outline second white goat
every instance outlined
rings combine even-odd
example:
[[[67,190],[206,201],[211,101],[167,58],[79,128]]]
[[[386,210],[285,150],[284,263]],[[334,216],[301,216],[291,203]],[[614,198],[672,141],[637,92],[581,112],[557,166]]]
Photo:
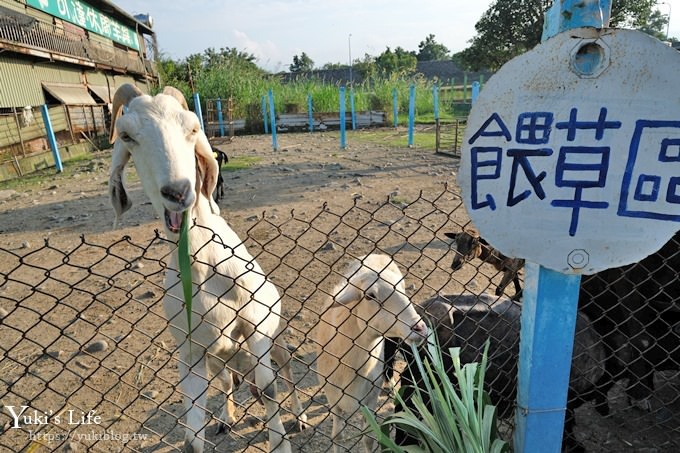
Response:
[[[384,340],[385,336],[402,339],[407,343],[420,343],[427,337],[428,329],[405,293],[404,277],[395,263],[386,255],[372,254],[353,262],[344,273],[346,279],[335,288],[333,301],[323,313],[316,329],[315,339],[321,348],[317,361],[317,371],[333,415],[333,426],[332,435],[335,452],[343,451],[347,420],[358,412],[362,404],[375,411],[383,382],[383,356]],[[373,451],[374,441],[370,436],[364,435],[362,441],[367,452]],[[367,427],[364,421],[362,428]]]
[[[110,141],[114,144],[109,189],[117,220],[131,205],[123,183],[123,170],[129,159],[133,159],[144,190],[162,221],[168,238],[177,241],[186,210],[195,222],[189,233],[193,289],[192,319],[189,327],[178,270],[178,252],[173,250],[166,275],[164,305],[171,331],[179,347],[180,390],[184,395],[186,416],[185,451],[200,453],[204,450],[209,371],[218,378],[227,396],[222,414],[220,428],[233,422],[232,377],[226,366],[239,350],[246,349],[255,359],[255,381],[265,406],[270,452],[291,452],[291,446],[285,435],[277,399],[276,380],[270,357],[272,353],[290,385],[290,353],[283,347],[273,344],[284,328],[279,294],[237,235],[220,215],[212,196],[216,184],[218,169],[211,148],[195,114],[187,109],[186,101],[178,90],[170,88],[153,97],[143,94],[134,86],[125,84],[116,91],[113,103],[113,124]],[[306,420],[294,390],[292,390],[293,411],[301,424]],[[128,110],[121,115],[124,105]]]

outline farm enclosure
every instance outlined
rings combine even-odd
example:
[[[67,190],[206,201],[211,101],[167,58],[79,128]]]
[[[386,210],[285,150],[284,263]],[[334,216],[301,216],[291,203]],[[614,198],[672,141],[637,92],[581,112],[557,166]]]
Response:
[[[0,447],[15,452],[34,444],[48,451],[69,447],[99,451],[171,451],[181,448],[183,435],[181,395],[177,387],[177,359],[161,306],[166,259],[172,245],[153,230],[160,227],[134,173],[130,175],[133,207],[118,230],[111,231],[112,215],[106,194],[108,163],[105,153],[67,180],[59,177],[7,194],[0,206],[0,295],[2,352],[0,381],[1,419]],[[237,172],[225,172],[226,198],[220,202],[223,214],[283,294],[284,316],[291,321],[285,339],[295,350],[294,375],[312,427],[290,437],[295,450],[314,452],[330,448],[330,418],[311,365],[317,348],[309,336],[347,258],[378,251],[392,255],[406,276],[407,293],[416,303],[438,294],[493,292],[501,277],[492,267],[472,261],[453,274],[450,267],[454,255],[443,233],[470,227],[455,182],[457,160],[427,151],[363,142],[359,133],[349,135],[349,150],[340,151],[336,134],[282,134],[279,152],[271,151],[269,137],[240,137],[220,147],[232,158],[247,157],[252,166]],[[576,437],[591,451],[677,451],[680,444],[677,372],[656,373],[652,411],[644,412],[626,404],[621,381],[610,392],[611,415],[602,418],[589,403],[577,410]],[[237,395],[239,421],[228,434],[217,434],[215,419],[208,422],[207,439],[216,451],[267,451],[266,430],[261,422],[264,412],[243,385]],[[46,424],[26,423],[16,429],[6,406],[25,407],[32,416],[36,412]],[[219,386],[212,384],[208,407],[218,418]],[[294,421],[284,401],[284,424],[290,431]],[[382,415],[392,410],[389,397],[381,397]]]

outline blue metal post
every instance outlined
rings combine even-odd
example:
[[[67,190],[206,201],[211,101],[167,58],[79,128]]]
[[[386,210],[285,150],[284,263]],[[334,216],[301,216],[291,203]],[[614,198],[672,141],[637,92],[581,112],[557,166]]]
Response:
[[[354,88],[350,87],[350,98],[351,118],[351,122],[352,130],[356,130],[356,121],[355,102],[353,89]]]
[[[308,94],[307,102],[308,104],[308,111],[309,131],[312,132],[314,131],[314,129],[313,112],[312,95]]]
[[[225,133],[222,110],[222,103],[220,98],[218,98],[216,102],[216,107],[217,111],[218,121],[220,133],[220,137],[224,137]]]
[[[277,142],[276,120],[275,107],[273,93],[272,89],[268,89],[269,106],[270,110],[269,111],[271,123],[272,143],[273,150],[275,151],[278,149]]]
[[[200,101],[200,97],[199,93],[195,93],[193,94],[194,106],[195,112],[198,117],[201,128],[201,129],[205,130],[204,123],[202,115],[202,111]]]
[[[414,144],[414,134],[415,112],[415,85],[410,85],[409,90],[409,113],[408,136],[408,146],[413,148]]]
[[[339,92],[339,104],[340,114],[339,112],[340,120],[340,149],[346,149],[346,122],[345,91],[345,87],[340,87]]]
[[[41,107],[42,116],[46,131],[46,133],[55,162],[56,168],[58,172],[63,172],[63,167],[56,139],[49,115],[48,107],[45,103]]]
[[[514,451],[520,453],[531,453],[535,452],[558,453],[561,449],[578,302],[580,276],[561,274],[531,263],[527,263],[521,323],[520,362],[518,378],[516,425],[514,440]],[[561,31],[580,26],[592,26],[601,28],[608,24],[611,11],[611,1],[585,2],[570,0],[555,1],[546,15],[543,42]]]
[[[393,124],[394,128],[397,128],[398,124],[398,105],[397,90],[395,87],[392,91],[393,101]]]
[[[433,89],[433,101],[434,115],[434,119],[435,121],[439,120],[439,89],[437,84],[434,84]]]
[[[262,96],[261,100],[261,104],[262,114],[264,126],[264,133],[267,134],[269,133],[268,126],[267,104],[266,96]]]
[[[476,81],[475,80],[472,84],[471,97],[471,104],[475,103],[479,95],[480,91],[480,82]]]
[[[525,268],[526,275],[521,320],[520,360],[519,365],[516,424],[514,444],[514,451],[525,453],[543,452],[548,453],[559,453],[561,448],[574,337],[581,276],[560,274],[527,261]]]

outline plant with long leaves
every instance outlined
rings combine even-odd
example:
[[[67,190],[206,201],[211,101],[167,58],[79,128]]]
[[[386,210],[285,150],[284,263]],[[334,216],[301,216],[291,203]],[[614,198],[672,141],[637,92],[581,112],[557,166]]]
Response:
[[[189,242],[189,217],[188,210],[183,213],[183,217],[178,246],[178,261],[183,292],[185,309],[187,314],[188,328],[188,338],[191,349],[191,336],[192,328],[191,324],[192,304],[192,283],[191,262]]]
[[[440,453],[503,453],[509,451],[509,445],[500,437],[497,427],[496,407],[490,403],[490,399],[484,388],[484,381],[487,364],[489,341],[486,343],[481,363],[469,363],[461,366],[460,355],[460,348],[450,348],[449,352],[453,361],[454,375],[458,385],[454,385],[448,375],[440,346],[434,334],[428,340],[428,347],[423,359],[415,346],[411,346],[417,369],[412,375],[420,377],[421,385],[414,385],[411,403],[415,410],[406,405],[401,390],[396,396],[404,410],[387,417],[380,424],[373,413],[364,406],[362,411],[370,427],[385,451],[400,453],[419,453],[423,452]],[[418,442],[418,445],[399,446],[389,436],[391,426],[398,426]],[[426,392],[429,398],[423,397]]]

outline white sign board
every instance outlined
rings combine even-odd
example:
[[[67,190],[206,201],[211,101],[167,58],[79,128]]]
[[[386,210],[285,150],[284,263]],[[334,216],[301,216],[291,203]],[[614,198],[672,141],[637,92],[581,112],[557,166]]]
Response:
[[[504,65],[485,85],[469,116],[458,179],[468,213],[482,236],[506,255],[524,258],[562,273],[589,274],[635,262],[658,250],[680,227],[680,52],[645,34],[629,30],[580,28],[559,34]]]

